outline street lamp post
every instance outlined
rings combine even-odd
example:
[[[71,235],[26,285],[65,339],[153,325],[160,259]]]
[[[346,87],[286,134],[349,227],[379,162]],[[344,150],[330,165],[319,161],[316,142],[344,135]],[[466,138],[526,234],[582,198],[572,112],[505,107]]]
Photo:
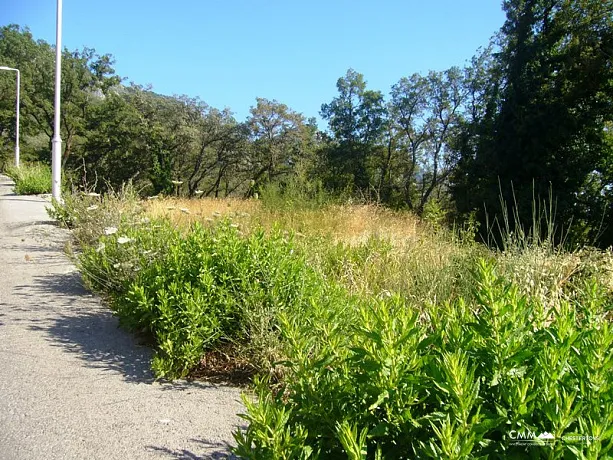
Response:
[[[62,47],[61,43],[62,35],[62,0],[57,0],[56,31],[56,55],[55,78],[54,124],[54,135],[52,141],[52,198],[61,202],[61,144],[62,144],[60,132],[60,107],[61,85],[61,59]]]
[[[20,162],[20,135],[19,137],[20,120],[20,72],[18,69],[4,66],[0,66],[0,70],[4,70],[15,71],[17,75],[16,86],[16,120],[15,143],[15,166],[19,168]]]

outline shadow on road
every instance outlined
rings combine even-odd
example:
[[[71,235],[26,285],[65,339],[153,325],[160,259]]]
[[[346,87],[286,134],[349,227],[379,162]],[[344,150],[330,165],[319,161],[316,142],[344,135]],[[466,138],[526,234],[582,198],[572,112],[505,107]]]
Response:
[[[74,271],[69,273],[38,276],[33,277],[33,283],[15,287],[16,294],[38,299],[38,305],[32,305],[30,309],[19,309],[30,312],[34,309],[39,313],[35,319],[28,315],[29,329],[45,333],[53,346],[61,347],[67,352],[74,353],[89,367],[106,371],[119,373],[127,382],[138,383],[153,383],[155,378],[150,368],[150,363],[153,353],[150,347],[139,342],[133,334],[120,328],[118,318],[82,285],[80,272]],[[161,389],[178,391],[199,388],[211,389],[216,386],[210,383],[197,381],[163,381]],[[13,311],[19,308],[13,306]]]
[[[207,452],[206,454],[200,455],[186,449],[175,450],[164,447],[151,446],[147,446],[148,449],[173,459],[182,460],[216,460],[229,459],[234,460],[239,458],[230,453],[230,446],[224,443],[210,441],[197,439],[192,439],[191,441],[202,445],[202,446]]]
[[[36,300],[37,305],[31,307],[39,312],[39,318],[31,321],[30,329],[44,332],[53,345],[61,347],[67,352],[74,353],[85,362],[88,367],[119,373],[129,382],[142,383],[150,383],[155,380],[150,368],[152,352],[147,346],[139,344],[133,336],[119,327],[117,318],[83,287],[78,271],[64,274],[55,274],[33,277],[33,283],[15,287],[16,293]]]

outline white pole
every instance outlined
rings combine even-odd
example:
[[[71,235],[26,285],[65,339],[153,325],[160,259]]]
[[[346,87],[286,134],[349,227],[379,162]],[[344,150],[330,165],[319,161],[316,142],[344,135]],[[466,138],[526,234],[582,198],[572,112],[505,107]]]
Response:
[[[61,73],[61,59],[62,47],[61,43],[62,23],[62,0],[57,0],[56,33],[56,57],[55,80],[55,93],[54,116],[54,135],[52,141],[52,198],[61,202],[61,149],[60,120]]]
[[[20,111],[20,73],[19,69],[4,66],[0,66],[0,70],[16,71],[17,75],[16,88],[16,125],[15,148],[15,166],[18,168],[20,164],[20,146],[19,129],[20,123],[19,119]]]
[[[20,71],[16,68],[17,74],[17,84],[16,107],[16,133],[15,156],[15,166],[19,169],[20,163],[20,137],[19,133],[20,125]]]

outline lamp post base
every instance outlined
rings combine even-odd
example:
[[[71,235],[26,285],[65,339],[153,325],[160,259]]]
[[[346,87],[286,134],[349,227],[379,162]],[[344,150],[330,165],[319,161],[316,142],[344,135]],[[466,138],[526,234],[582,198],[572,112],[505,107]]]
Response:
[[[52,141],[52,198],[61,203],[61,146],[62,142],[60,138],[54,137]]]

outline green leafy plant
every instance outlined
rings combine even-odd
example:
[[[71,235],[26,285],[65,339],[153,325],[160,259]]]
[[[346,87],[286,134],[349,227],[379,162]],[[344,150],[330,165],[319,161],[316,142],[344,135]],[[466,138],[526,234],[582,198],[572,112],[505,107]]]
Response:
[[[497,274],[493,262],[481,261],[474,272],[475,290],[471,297],[444,304],[431,304],[420,310],[398,296],[359,302],[349,309],[335,309],[335,304],[312,305],[310,320],[286,315],[281,322],[287,348],[285,381],[281,388],[257,386],[258,402],[247,405],[248,430],[236,436],[238,452],[247,458],[283,458],[289,451],[273,452],[268,441],[278,433],[292,433],[300,429],[300,446],[292,445],[293,452],[307,451],[322,458],[475,458],[491,457],[522,458],[529,455],[544,458],[600,458],[607,455],[613,444],[609,431],[613,418],[609,409],[613,392],[613,379],[604,370],[613,365],[609,300],[597,283],[587,284],[581,302],[561,299],[549,306],[521,293],[519,289]],[[540,441],[529,447],[513,444],[517,432],[550,433],[556,438],[552,444]],[[569,436],[579,432],[598,439],[576,444]],[[269,413],[284,413],[274,426],[263,423]]]
[[[76,192],[64,194],[61,204],[53,199],[51,206],[46,208],[50,217],[57,220],[59,224],[72,230],[72,235],[77,244],[83,247],[96,246],[100,237],[104,235],[105,229],[122,225],[129,225],[138,226],[150,220],[143,215],[143,208],[138,198],[138,193],[129,181],[117,190],[111,190],[103,195],[92,192]]]
[[[255,379],[255,398],[245,395],[247,429],[235,432],[236,453],[244,458],[479,458],[487,457],[601,458],[611,454],[612,392],[610,254],[585,250],[569,254],[546,245],[532,244],[495,252],[465,242],[459,245],[442,231],[431,237],[398,242],[375,234],[354,244],[333,241],[329,236],[295,236],[279,228],[246,230],[230,219],[179,226],[167,218],[148,220],[128,205],[125,212],[104,211],[114,198],[82,196],[64,209],[76,229],[88,229],[78,261],[88,285],[104,294],[125,327],[149,337],[157,352],[152,366],[159,377],[174,378],[188,375],[209,351],[220,350],[235,362],[246,363]],[[519,433],[550,433],[556,442],[535,441],[531,448],[513,443]],[[117,226],[97,226],[90,206]]]
[[[225,343],[230,344],[236,353],[247,357],[254,370],[273,372],[273,364],[279,356],[279,333],[277,318],[279,312],[301,308],[321,291],[322,281],[308,266],[293,245],[291,236],[279,231],[267,236],[261,230],[244,237],[230,220],[208,229],[196,223],[184,233],[174,228],[166,221],[153,221],[145,225],[120,227],[99,240],[99,246],[86,248],[80,256],[80,266],[90,286],[107,293],[112,297],[111,305],[127,328],[153,335],[158,353],[152,365],[159,376],[170,377],[184,376],[197,364],[205,351]]]
[[[43,194],[51,192],[51,170],[49,166],[38,163],[27,164],[23,163],[20,167],[9,167],[4,172],[15,181],[15,193],[19,195],[24,195]]]

